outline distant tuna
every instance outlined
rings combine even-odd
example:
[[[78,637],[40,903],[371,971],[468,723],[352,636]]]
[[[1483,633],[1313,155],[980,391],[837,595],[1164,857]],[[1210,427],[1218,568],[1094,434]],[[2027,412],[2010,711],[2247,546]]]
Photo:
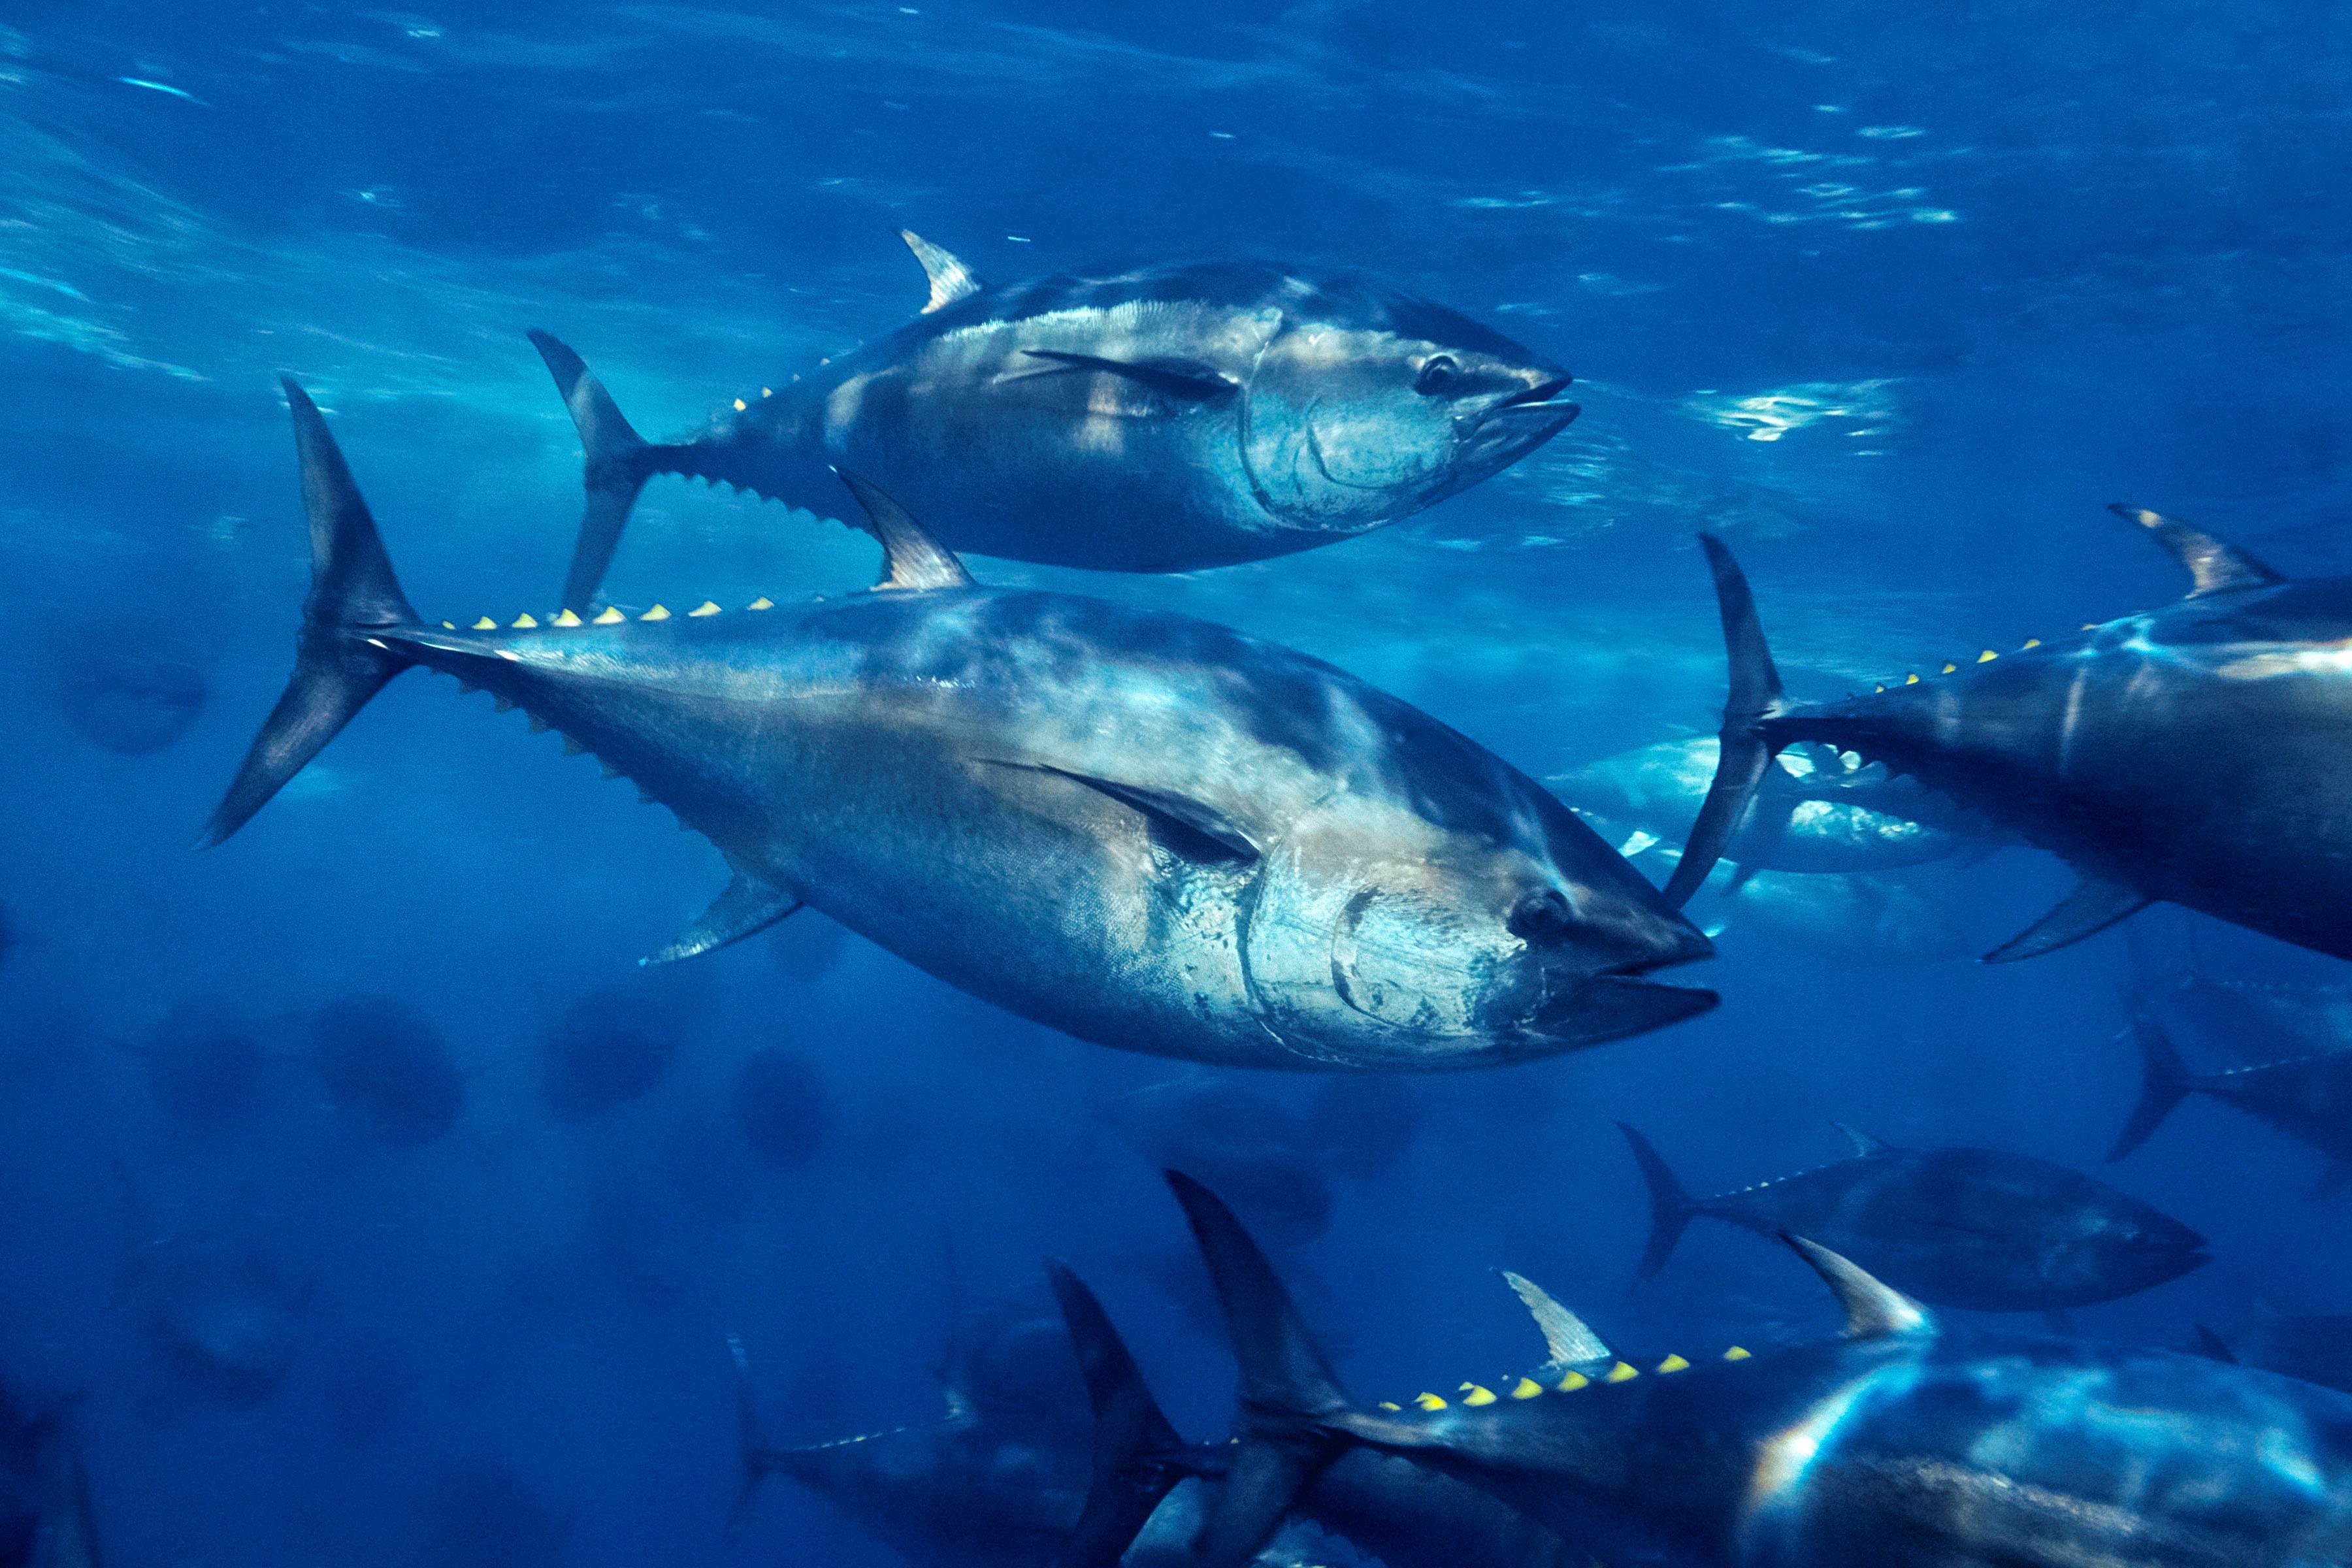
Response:
[[[1711,947],[1633,868],[1533,781],[1449,728],[1327,665],[1206,623],[1059,594],[985,589],[885,495],[860,488],[887,559],[879,591],[787,611],[759,599],[746,615],[698,609],[437,625],[420,619],[404,598],[366,507],[316,407],[289,382],[312,535],[313,574],[293,676],[202,837],[216,844],[238,829],[390,679],[419,665],[456,676],[591,752],[719,847],[736,875],[708,912],[657,958],[690,957],[760,931],[807,903],[953,984],[1079,1037],[1130,1049],[1222,1063],[1324,1069],[1453,1068],[1525,1060],[1641,1033],[1706,1010],[1714,994],[1650,981],[1646,972],[1708,955]]]
[[[2138,1148],[2188,1095],[2200,1093],[2248,1113],[2327,1156],[2331,1163],[2320,1179],[2315,1196],[2336,1190],[2352,1179],[2352,1049],[2332,1051],[2208,1074],[2190,1072],[2158,1018],[2144,1011],[2136,1016],[2133,1027],[2143,1055],[2144,1082],[2142,1097],[2107,1158],[2118,1161]]]
[[[2046,953],[2100,931],[2157,900],[2170,900],[2326,953],[2352,958],[2352,576],[2295,582],[2189,525],[2140,509],[2118,507],[2189,570],[2193,586],[2184,601],[1999,657],[1988,648],[1973,662],[1833,703],[1796,705],[1786,700],[1743,574],[1719,540],[1701,535],[1713,569],[1731,668],[1720,767],[1668,892],[1679,904],[1706,879],[1776,753],[1798,742],[1825,742],[1916,778],[2074,865],[2083,880],[2049,915],[1987,957],[2000,962]]]
[[[1620,1123],[1650,1189],[1654,1228],[1638,1272],[1646,1279],[1660,1271],[1690,1218],[1710,1216],[1770,1237],[1794,1233],[1818,1238],[1909,1293],[1937,1304],[1990,1311],[2053,1311],[2115,1300],[2182,1276],[2208,1261],[2201,1237],[2156,1209],[2081,1173],[2030,1157],[1970,1148],[1906,1151],[1849,1128],[1855,1157],[1713,1198],[1692,1198],[1642,1134]]]
[[[1400,521],[1499,471],[1558,434],[1579,412],[1558,395],[1570,379],[1559,366],[1471,319],[1348,273],[1255,262],[1201,262],[1106,268],[992,289],[948,251],[901,231],[929,276],[931,296],[919,320],[784,384],[740,396],[701,434],[674,444],[642,441],[575,353],[543,331],[532,334],[579,428],[585,453],[586,513],[562,603],[588,611],[641,486],[658,472],[720,480],[820,514],[857,518],[832,468],[857,473],[899,499],[952,550],[1120,572],[1173,572],[1291,553]]]

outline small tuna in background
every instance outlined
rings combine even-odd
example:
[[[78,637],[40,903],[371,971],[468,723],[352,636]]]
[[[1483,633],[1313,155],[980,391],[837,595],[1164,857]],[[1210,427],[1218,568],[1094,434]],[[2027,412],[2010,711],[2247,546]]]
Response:
[[[2177,1279],[2210,1261],[2202,1237],[2161,1212],[2082,1173],[2027,1156],[1975,1148],[1903,1149],[1849,1128],[1853,1158],[1712,1197],[1693,1198],[1644,1137],[1620,1122],[1650,1193],[1653,1226],[1637,1277],[1655,1276],[1693,1217],[1717,1219],[1768,1237],[1795,1235],[1815,1237],[1909,1294],[1935,1304],[1989,1311],[2056,1311],[2113,1300]]]
[[[2352,1181],[2352,1049],[2333,1050],[2209,1073],[2192,1072],[2155,1012],[2143,1008],[2135,1013],[2131,1029],[2140,1047],[2144,1076],[2142,1095],[2107,1157],[2118,1162],[2140,1147],[2186,1098],[2200,1094],[2242,1111],[2326,1155],[2329,1162],[2312,1195],[2328,1194]]]

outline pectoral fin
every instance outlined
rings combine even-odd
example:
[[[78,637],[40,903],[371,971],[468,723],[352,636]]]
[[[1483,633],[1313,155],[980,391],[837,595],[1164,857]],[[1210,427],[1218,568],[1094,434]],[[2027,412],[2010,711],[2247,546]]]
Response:
[[[640,961],[646,965],[667,963],[709,952],[751,936],[787,917],[803,906],[801,900],[793,895],[739,868],[733,879],[699,919],[669,945]]]
[[[2122,883],[2086,873],[2074,890],[2032,926],[1983,956],[1984,963],[2007,963],[2042,955],[2086,938],[2134,914],[2156,900]]]
[[[1024,763],[988,759],[992,765],[1021,769],[1066,779],[1096,791],[1135,810],[1171,835],[1177,846],[1198,859],[1244,861],[1258,859],[1261,852],[1248,833],[1230,816],[1208,803],[1182,794],[1149,785],[1102,777],[1044,763]]]
[[[1181,402],[1210,403],[1230,398],[1240,389],[1237,382],[1226,374],[1200,362],[1171,356],[1129,360],[1077,353],[1032,348],[1022,352],[1059,369],[1104,373],[1122,376],[1158,394]]]

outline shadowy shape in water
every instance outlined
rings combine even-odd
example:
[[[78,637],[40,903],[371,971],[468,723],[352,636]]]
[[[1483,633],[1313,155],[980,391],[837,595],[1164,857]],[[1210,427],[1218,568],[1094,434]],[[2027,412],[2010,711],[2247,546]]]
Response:
[[[266,1056],[253,1026],[226,997],[202,996],[175,1003],[148,1041],[131,1047],[145,1061],[149,1086],[159,1107],[174,1121],[211,1125],[241,1118],[250,1110]]]
[[[646,1094],[661,1079],[677,1042],[643,1001],[612,990],[591,994],[572,1005],[544,1037],[541,1089],[543,1104],[559,1121],[583,1122]]]
[[[731,1095],[736,1121],[749,1145],[769,1163],[788,1169],[804,1166],[815,1158],[830,1131],[834,1115],[821,1078],[787,1047],[769,1047],[753,1052],[741,1065]]]
[[[200,716],[209,695],[208,680],[193,650],[160,636],[156,621],[147,618],[82,622],[60,629],[52,638],[47,658],[50,696],[70,726],[94,744],[120,755],[137,756],[163,751],[184,738]]]
[[[423,1560],[448,1568],[550,1568],[564,1560],[572,1524],[539,1487],[502,1463],[487,1462],[448,1466],[426,1486],[420,1500],[425,1552]]]
[[[436,1141],[449,1131],[464,1103],[465,1083],[441,1032],[419,1012],[396,997],[374,994],[341,999],[319,1009],[311,1026],[311,1060],[331,1098],[352,1123],[371,1137],[393,1147],[415,1147]]]

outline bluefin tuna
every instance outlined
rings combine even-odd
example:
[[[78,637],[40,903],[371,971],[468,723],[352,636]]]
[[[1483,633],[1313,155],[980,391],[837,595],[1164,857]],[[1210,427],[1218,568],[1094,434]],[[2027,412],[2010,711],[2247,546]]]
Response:
[[[1571,378],[1555,363],[1470,318],[1350,273],[1265,262],[1200,262],[1109,267],[990,288],[948,251],[904,232],[932,285],[923,314],[893,333],[777,385],[740,396],[702,432],[675,443],[643,441],[576,353],[543,331],[532,335],[578,427],[585,453],[586,512],[562,603],[588,611],[640,488],[656,473],[701,477],[826,515],[860,521],[833,468],[856,473],[898,497],[951,549],[1029,561],[1132,572],[1181,571],[1291,553],[1398,521],[1501,471],[1559,433],[1580,411],[1559,396]]]
[[[2082,881],[2043,919],[1986,956],[2000,962],[2043,954],[2095,933],[2158,900],[2175,902],[2325,953],[2352,958],[2352,815],[2343,795],[2352,764],[2352,576],[2291,581],[2247,553],[2185,523],[2139,508],[2116,507],[2181,563],[2193,584],[2185,600],[2000,655],[1986,648],[1975,661],[1833,703],[1795,704],[1786,699],[1742,572],[1719,540],[1701,536],[1714,573],[1731,669],[1719,769],[1668,893],[1678,903],[1699,886],[1726,847],[1774,755],[1796,742],[1824,742],[1916,778],[2073,865]]]
[[[2189,1068],[2157,1015],[2144,1010],[2134,1016],[2133,1030],[2141,1049],[2144,1075],[2142,1096],[2107,1158],[2119,1161],[2139,1147],[2188,1096],[2200,1093],[2247,1113],[2326,1155],[2331,1163],[2321,1177],[2315,1196],[2337,1189],[2352,1177],[2352,1048],[2303,1055],[2263,1064],[2201,1074]]]
[[[1384,1411],[1355,1405],[1258,1247],[1213,1194],[1171,1173],[1226,1314],[1242,1376],[1229,1479],[1195,1552],[1196,1568],[1234,1568],[1327,1468],[1361,1448],[1402,1458],[1485,1492],[1612,1562],[1713,1568],[2308,1568],[2352,1562],[2352,1396],[2191,1355],[2059,1339],[1975,1334],[1941,1325],[1930,1310],[1823,1247],[1790,1238],[1843,1309],[1844,1333],[1824,1343],[1670,1356],[1627,1376],[1528,1397]]]
[[[1692,1197],[1646,1138],[1621,1122],[1650,1194],[1653,1226],[1638,1275],[1646,1279],[1660,1271],[1692,1218],[1714,1218],[1769,1237],[1794,1233],[1815,1237],[1912,1295],[1939,1305],[1991,1311],[2056,1311],[2116,1300],[2179,1278],[2210,1261],[2202,1237],[2151,1206],[2084,1173],[2032,1157],[1971,1147],[1904,1150],[1858,1130],[1843,1128],[1855,1148],[1852,1158],[1714,1197]]]
[[[881,491],[861,487],[887,559],[879,590],[797,608],[667,610],[436,624],[410,608],[349,470],[314,405],[289,383],[312,537],[313,574],[291,680],[202,837],[215,845],[240,827],[386,683],[412,667],[446,672],[560,731],[719,847],[735,877],[707,913],[656,959],[698,954],[763,930],[806,903],[953,984],[1080,1038],[1147,1052],[1227,1064],[1328,1069],[1468,1067],[1528,1059],[1641,1033],[1706,1010],[1715,995],[1645,977],[1712,949],[1630,865],[1528,776],[1428,716],[1320,662],[1203,622],[1054,593],[986,589]]]

